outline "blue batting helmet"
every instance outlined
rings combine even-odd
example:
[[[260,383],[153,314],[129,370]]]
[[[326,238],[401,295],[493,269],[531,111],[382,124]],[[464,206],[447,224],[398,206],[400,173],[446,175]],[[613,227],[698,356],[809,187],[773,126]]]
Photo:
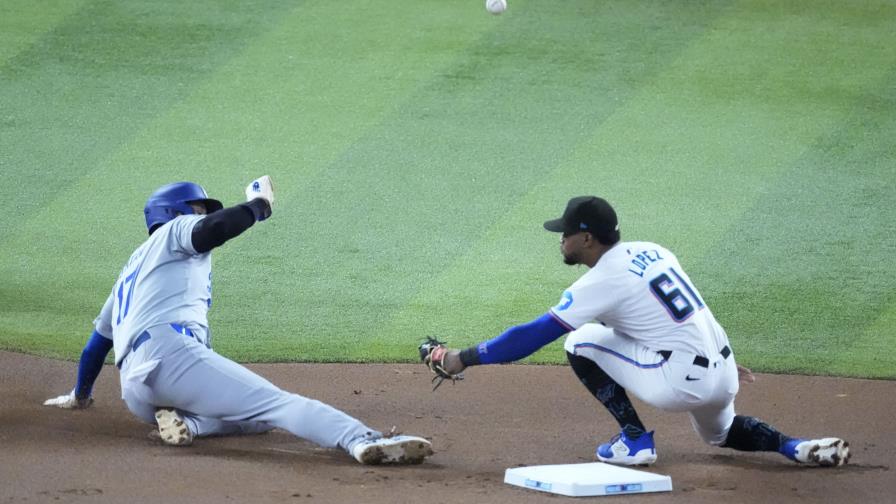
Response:
[[[205,204],[208,214],[222,209],[223,205],[220,201],[208,198],[206,191],[199,185],[191,182],[176,182],[157,189],[148,199],[144,209],[147,228],[150,233],[157,227],[169,222],[179,215],[195,213],[189,203],[192,202],[200,202]]]

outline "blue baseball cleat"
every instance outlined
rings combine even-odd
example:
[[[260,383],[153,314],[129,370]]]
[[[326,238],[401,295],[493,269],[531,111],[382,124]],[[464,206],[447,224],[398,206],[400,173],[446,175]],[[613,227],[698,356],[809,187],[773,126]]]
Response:
[[[599,445],[596,452],[598,459],[604,462],[620,465],[648,465],[654,463],[657,459],[653,436],[654,430],[643,434],[635,440],[630,439],[622,432],[614,437],[607,443]]]
[[[835,467],[845,465],[850,460],[849,443],[839,438],[823,438],[814,440],[798,439],[791,439],[782,445],[780,452],[788,458],[797,462],[805,464],[829,467]]]

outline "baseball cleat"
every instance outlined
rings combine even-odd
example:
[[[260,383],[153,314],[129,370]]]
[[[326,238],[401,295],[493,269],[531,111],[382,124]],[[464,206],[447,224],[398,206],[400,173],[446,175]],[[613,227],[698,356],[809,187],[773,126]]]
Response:
[[[602,444],[597,448],[596,453],[599,460],[609,463],[619,465],[648,465],[654,463],[657,459],[653,437],[654,431],[643,434],[635,440],[630,439],[622,432],[611,439],[608,443]]]
[[[390,464],[420,464],[428,456],[433,454],[431,443],[426,439],[414,436],[397,435],[389,438],[383,437],[371,440],[364,440],[357,443],[352,449],[352,456],[361,463],[367,465]]]
[[[158,427],[158,432],[163,443],[174,446],[188,446],[192,444],[193,436],[184,420],[175,409],[161,408],[156,411],[155,416]]]
[[[848,442],[838,438],[824,438],[815,440],[794,439],[786,442],[780,451],[787,457],[799,463],[828,467],[835,467],[847,464],[850,457]]]

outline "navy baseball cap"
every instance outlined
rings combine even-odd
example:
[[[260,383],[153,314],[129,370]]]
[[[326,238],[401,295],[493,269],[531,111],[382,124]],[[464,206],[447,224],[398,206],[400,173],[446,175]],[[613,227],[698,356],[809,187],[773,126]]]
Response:
[[[546,221],[543,227],[549,231],[570,234],[586,231],[592,234],[603,244],[612,244],[618,242],[620,238],[619,227],[616,212],[605,199],[593,196],[581,196],[570,199],[562,216],[557,219]]]

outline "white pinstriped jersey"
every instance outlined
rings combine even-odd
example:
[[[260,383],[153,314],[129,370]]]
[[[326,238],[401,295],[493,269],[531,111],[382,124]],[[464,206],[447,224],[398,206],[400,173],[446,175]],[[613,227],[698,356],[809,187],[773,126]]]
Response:
[[[598,322],[613,329],[618,334],[632,338],[655,350],[681,350],[704,356],[717,354],[728,342],[728,338],[674,255],[662,246],[649,242],[620,242],[605,253],[594,266],[563,293],[560,303],[550,309],[553,315],[572,329],[577,329],[588,322]]]
[[[208,343],[208,329],[207,312],[211,305],[211,253],[198,254],[192,246],[192,231],[195,225],[205,217],[201,215],[182,215],[161,226],[133,253],[117,279],[111,293],[94,323],[97,331],[102,335],[113,340],[116,364],[120,363],[129,350],[135,338],[148,328],[161,324],[176,323],[191,329],[198,340],[204,343]]]

